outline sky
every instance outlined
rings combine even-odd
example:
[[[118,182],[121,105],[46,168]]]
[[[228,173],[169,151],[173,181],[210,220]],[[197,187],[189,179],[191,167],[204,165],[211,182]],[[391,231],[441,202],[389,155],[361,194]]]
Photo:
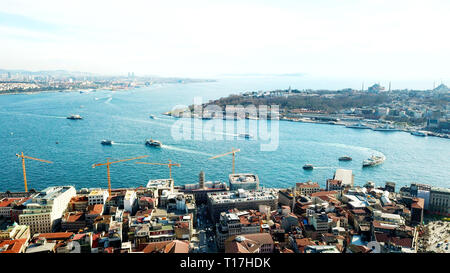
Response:
[[[194,77],[207,77],[226,74],[270,74],[299,73],[326,78],[376,78],[382,80],[399,80],[418,79],[429,80],[450,79],[450,41],[448,12],[450,8],[450,1],[382,0],[363,1],[343,0],[275,1],[253,0],[202,1],[196,0],[132,1],[92,0],[64,1],[2,0],[0,4],[0,69],[48,70],[61,69],[106,74],[127,74]]]

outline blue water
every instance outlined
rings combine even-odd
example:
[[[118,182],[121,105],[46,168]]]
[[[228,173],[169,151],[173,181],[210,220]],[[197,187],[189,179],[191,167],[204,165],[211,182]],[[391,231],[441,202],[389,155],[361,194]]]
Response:
[[[107,157],[116,160],[144,155],[150,156],[139,161],[154,162],[165,162],[170,159],[182,165],[172,169],[176,185],[197,182],[199,170],[204,170],[207,180],[226,181],[231,169],[231,156],[210,160],[210,156],[227,152],[233,147],[242,149],[236,156],[236,172],[252,172],[258,174],[262,185],[269,187],[291,187],[295,182],[318,181],[323,187],[327,178],[331,178],[336,168],[352,169],[355,175],[355,185],[361,185],[370,180],[381,186],[387,181],[395,181],[399,187],[415,182],[448,187],[450,174],[450,143],[448,139],[430,137],[422,138],[402,132],[382,132],[352,129],[339,126],[279,121],[279,145],[276,151],[269,152],[261,151],[260,145],[264,140],[245,140],[238,138],[230,140],[174,140],[170,131],[177,119],[160,115],[176,106],[193,104],[193,97],[201,96],[204,102],[234,93],[253,90],[269,90],[277,88],[331,88],[358,87],[359,83],[333,82],[307,82],[303,78],[283,77],[269,78],[224,78],[212,83],[171,84],[114,92],[105,90],[81,94],[77,92],[59,92],[0,96],[0,190],[23,191],[23,180],[21,163],[15,154],[23,151],[26,155],[55,162],[50,164],[27,160],[27,175],[29,188],[42,189],[51,185],[73,185],[77,187],[107,187],[106,167],[91,168],[92,164],[106,161]],[[111,171],[113,188],[145,185],[148,180],[168,177],[168,168],[163,166],[139,165],[131,161],[113,165]],[[371,168],[362,169],[361,162],[373,154],[383,154],[387,157],[384,164]],[[150,137],[161,140],[165,146],[161,149],[146,147],[143,140]],[[85,118],[80,121],[66,120],[68,114],[79,114]],[[111,146],[104,146],[99,143],[103,139],[112,139],[118,144]],[[350,162],[338,162],[338,156],[349,155],[354,159]],[[205,136],[229,136],[235,133],[229,132],[212,134],[206,130]],[[308,162],[316,167],[313,171],[304,171],[301,167]],[[149,119],[150,114],[156,115],[157,119]]]

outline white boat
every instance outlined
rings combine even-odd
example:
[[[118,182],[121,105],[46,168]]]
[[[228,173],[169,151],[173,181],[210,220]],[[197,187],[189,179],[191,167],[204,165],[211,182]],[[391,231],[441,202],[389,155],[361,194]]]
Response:
[[[363,167],[366,167],[373,166],[381,164],[385,161],[385,157],[383,156],[376,156],[372,155],[370,158],[363,161]]]
[[[67,119],[78,120],[82,119],[83,118],[79,115],[73,115],[73,114],[69,116],[68,115]]]
[[[162,143],[160,141],[151,139],[147,139],[149,140],[146,140],[145,145],[155,147],[161,147],[162,145]]]
[[[371,127],[365,125],[360,122],[358,123],[353,124],[349,125],[346,125],[347,128],[362,129],[371,129]]]
[[[387,125],[377,127],[372,130],[377,131],[399,131],[399,129],[395,128],[395,127],[388,124],[385,124]]]
[[[427,133],[422,131],[413,131],[412,130],[411,135],[424,137],[427,136]]]

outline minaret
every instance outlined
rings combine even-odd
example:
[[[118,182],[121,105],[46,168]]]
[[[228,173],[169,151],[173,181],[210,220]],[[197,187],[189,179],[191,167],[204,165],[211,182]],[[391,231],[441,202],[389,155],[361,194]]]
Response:
[[[361,92],[365,91],[364,90],[364,83],[363,81],[362,86]]]
[[[205,175],[203,171],[202,170],[199,174],[199,187],[202,189],[204,189],[205,185],[204,186],[205,179]]]
[[[391,82],[389,82],[389,93],[391,90]]]

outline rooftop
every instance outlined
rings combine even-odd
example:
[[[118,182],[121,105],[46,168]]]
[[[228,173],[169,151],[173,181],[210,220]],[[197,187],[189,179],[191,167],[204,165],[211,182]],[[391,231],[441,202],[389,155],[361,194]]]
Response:
[[[337,169],[336,171],[333,179],[343,181],[341,182],[345,185],[351,185],[353,179],[352,170],[341,169]]]

